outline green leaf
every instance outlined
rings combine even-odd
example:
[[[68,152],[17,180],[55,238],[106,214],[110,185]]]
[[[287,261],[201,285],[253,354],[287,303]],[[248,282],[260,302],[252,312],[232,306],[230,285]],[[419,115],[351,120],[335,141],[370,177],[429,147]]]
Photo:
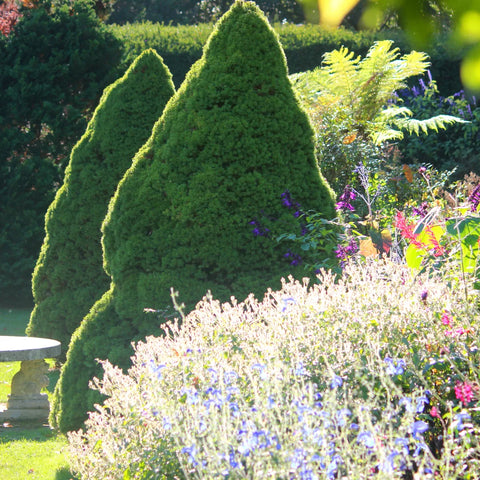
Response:
[[[418,249],[415,245],[411,244],[406,248],[405,258],[408,266],[412,269],[420,269],[423,257],[426,255],[426,251]]]

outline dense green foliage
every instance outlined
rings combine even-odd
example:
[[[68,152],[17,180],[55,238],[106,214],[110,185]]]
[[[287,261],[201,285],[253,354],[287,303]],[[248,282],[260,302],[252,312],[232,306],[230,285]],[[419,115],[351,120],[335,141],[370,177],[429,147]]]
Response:
[[[150,135],[153,127],[174,91],[170,73],[157,53],[148,49],[135,60],[124,76],[107,88],[83,136],[73,150],[65,175],[65,179],[46,215],[46,235],[33,276],[33,290],[35,305],[27,331],[29,335],[58,339],[67,347],[72,334],[91,307],[108,288],[110,280],[103,270],[103,260],[101,244],[101,224],[106,214],[108,203],[125,171],[129,168],[133,157]]]
[[[287,75],[285,58],[274,32],[254,4],[238,2],[220,21],[206,46],[202,59],[195,64],[181,88],[168,104],[150,139],[135,157],[134,162],[120,183],[103,226],[104,265],[112,280],[112,289],[99,300],[74,336],[57,389],[51,420],[62,431],[78,428],[92,406],[86,394],[88,379],[102,372],[94,358],[114,358],[124,367],[131,354],[130,341],[148,334],[159,333],[158,318],[152,319],[143,312],[145,307],[168,312],[172,303],[170,289],[175,287],[188,312],[210,289],[217,298],[228,300],[232,294],[241,300],[251,293],[262,297],[267,288],[280,286],[280,278],[288,275],[303,276],[305,271],[284,247],[275,242],[275,235],[285,228],[302,229],[295,214],[301,208],[318,210],[330,219],[334,216],[333,194],[318,170],[314,154],[313,133],[306,114],[301,110]]]
[[[330,30],[318,25],[298,25],[286,23],[274,25],[285,53],[290,74],[313,69],[321,64],[324,54],[343,46],[363,57],[375,41],[387,39],[393,40],[403,55],[413,50],[407,39],[399,30],[389,30],[374,32],[361,31],[357,32],[344,28]],[[172,72],[176,85],[180,84],[190,67],[202,55],[202,48],[213,28],[212,24],[185,25],[175,26],[149,22],[109,26],[112,32],[123,44],[123,62],[129,62],[146,47],[155,48],[162,56]],[[459,68],[461,51],[448,44],[447,37],[440,37],[434,46],[425,50],[432,62],[432,73],[438,80],[438,87],[446,95],[460,89]]]
[[[79,4],[74,13],[65,8],[50,10],[48,6],[26,11],[8,37],[0,36],[0,283],[0,302],[7,303],[31,301],[30,280],[43,237],[43,217],[61,180],[63,164],[86,127],[85,117],[97,102],[103,88],[111,82],[120,57],[120,44],[85,5]]]

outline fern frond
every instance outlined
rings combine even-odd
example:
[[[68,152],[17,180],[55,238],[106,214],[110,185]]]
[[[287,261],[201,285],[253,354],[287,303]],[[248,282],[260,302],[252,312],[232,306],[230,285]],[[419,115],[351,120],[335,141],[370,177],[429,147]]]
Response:
[[[377,123],[380,119],[381,122],[389,122],[393,119],[398,119],[398,117],[409,118],[413,115],[412,111],[406,107],[394,106],[386,108],[380,112],[380,114],[377,119]]]
[[[469,123],[460,118],[448,115],[439,115],[425,120],[420,120],[408,118],[395,118],[392,122],[396,127],[407,131],[411,134],[414,133],[418,135],[422,132],[427,135],[432,130],[436,132],[440,129],[446,129],[447,126],[456,123]]]
[[[382,129],[381,131],[375,132],[371,135],[371,137],[375,145],[380,145],[385,142],[397,140],[401,140],[405,137],[402,131],[391,129]]]
[[[357,73],[357,67],[360,61],[360,56],[355,57],[354,53],[342,46],[339,50],[328,52],[324,55],[323,63],[321,68],[315,71],[318,75],[318,79],[323,85],[328,86],[329,92],[348,96],[351,95],[355,88]]]

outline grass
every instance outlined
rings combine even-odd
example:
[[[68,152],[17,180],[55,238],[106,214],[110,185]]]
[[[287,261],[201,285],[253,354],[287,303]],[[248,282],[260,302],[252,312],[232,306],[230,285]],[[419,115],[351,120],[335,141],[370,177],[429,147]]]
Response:
[[[18,424],[4,423],[0,428],[0,468],[2,480],[68,480],[73,478],[70,472],[66,453],[67,439],[62,435],[57,435],[48,425]],[[30,309],[9,309],[1,308],[0,313],[0,335],[25,335],[25,328],[28,322]],[[12,362],[10,363],[0,363],[0,403],[6,403],[10,388],[11,380],[15,373],[19,370],[20,362]],[[58,377],[58,371],[53,369],[48,374],[50,382],[44,392],[51,396]]]

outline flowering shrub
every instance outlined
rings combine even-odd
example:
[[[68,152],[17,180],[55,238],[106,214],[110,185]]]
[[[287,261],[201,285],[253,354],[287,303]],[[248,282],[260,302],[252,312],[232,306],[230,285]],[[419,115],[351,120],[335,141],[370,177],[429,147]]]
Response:
[[[21,16],[18,6],[14,1],[6,1],[0,5],[0,33],[6,37],[10,34],[18,20]]]
[[[474,184],[465,181],[457,184],[457,191],[454,195],[444,192],[437,192],[431,199],[411,208],[410,219],[406,218],[403,212],[397,212],[394,224],[407,246],[405,253],[405,259],[408,266],[414,269],[420,269],[428,265],[445,270],[447,263],[456,271],[458,276],[463,276],[467,274],[479,275],[478,263],[480,247],[480,178],[471,173],[470,178]],[[439,200],[440,193],[446,194],[449,202]],[[461,189],[466,186],[467,190],[463,194],[463,199]],[[427,181],[426,172],[422,172]]]
[[[480,473],[478,436],[480,420],[477,411],[479,373],[476,343],[478,312],[472,299],[466,300],[455,284],[446,284],[437,274],[412,276],[406,267],[387,262],[378,262],[361,266],[346,264],[342,280],[322,270],[319,283],[311,287],[289,278],[280,291],[269,291],[261,303],[250,296],[244,303],[220,303],[208,297],[183,320],[183,326],[168,324],[164,338],[151,337],[136,345],[133,365],[127,374],[105,361],[103,381],[92,384],[109,398],[91,414],[84,431],[69,434],[73,470],[81,479],[186,478],[314,479],[355,478],[477,478]]]

